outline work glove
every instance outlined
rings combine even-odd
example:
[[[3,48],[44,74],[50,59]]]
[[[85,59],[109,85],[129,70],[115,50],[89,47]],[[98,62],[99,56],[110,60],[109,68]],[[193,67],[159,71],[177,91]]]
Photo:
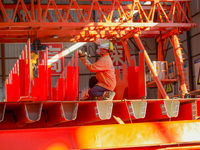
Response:
[[[79,57],[83,57],[83,58],[87,59],[87,52],[83,53],[80,49],[78,53]]]

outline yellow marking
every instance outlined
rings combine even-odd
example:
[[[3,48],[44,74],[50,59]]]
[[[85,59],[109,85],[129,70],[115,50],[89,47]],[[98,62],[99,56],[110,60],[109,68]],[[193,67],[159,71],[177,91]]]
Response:
[[[172,86],[171,84],[167,84],[166,87],[166,93],[169,93],[173,91]]]
[[[113,115],[114,119],[120,124],[126,124],[120,119],[122,118],[117,117]]]

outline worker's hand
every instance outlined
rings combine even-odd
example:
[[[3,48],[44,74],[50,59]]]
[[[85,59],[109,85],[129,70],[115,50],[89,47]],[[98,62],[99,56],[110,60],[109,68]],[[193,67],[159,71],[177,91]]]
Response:
[[[78,53],[79,57],[85,57],[83,58],[87,59],[87,52],[83,53],[82,52],[80,49]]]
[[[83,57],[84,56],[81,50],[79,50],[78,53],[79,57]]]

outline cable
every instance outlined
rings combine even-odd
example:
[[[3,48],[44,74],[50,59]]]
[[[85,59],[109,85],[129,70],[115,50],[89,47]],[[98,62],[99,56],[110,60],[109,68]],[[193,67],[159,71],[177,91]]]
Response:
[[[156,45],[154,48],[150,48],[144,40],[142,40],[142,42],[144,46],[145,47],[150,50],[152,51],[156,49]]]
[[[140,50],[136,44],[131,40],[133,39],[129,39],[130,41],[135,47],[139,52]]]
[[[134,50],[136,49],[133,49],[129,43],[127,41],[127,43],[131,50]]]

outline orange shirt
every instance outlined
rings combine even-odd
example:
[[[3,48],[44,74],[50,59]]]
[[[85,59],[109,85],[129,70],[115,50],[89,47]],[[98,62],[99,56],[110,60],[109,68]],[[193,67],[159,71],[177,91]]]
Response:
[[[110,54],[106,54],[102,56],[101,57],[96,63],[91,64],[88,60],[83,57],[80,58],[80,59],[82,62],[90,72],[96,72],[96,77],[98,81],[97,85],[98,85],[107,89],[113,91],[116,86],[116,79],[115,70],[111,59],[109,55]]]

